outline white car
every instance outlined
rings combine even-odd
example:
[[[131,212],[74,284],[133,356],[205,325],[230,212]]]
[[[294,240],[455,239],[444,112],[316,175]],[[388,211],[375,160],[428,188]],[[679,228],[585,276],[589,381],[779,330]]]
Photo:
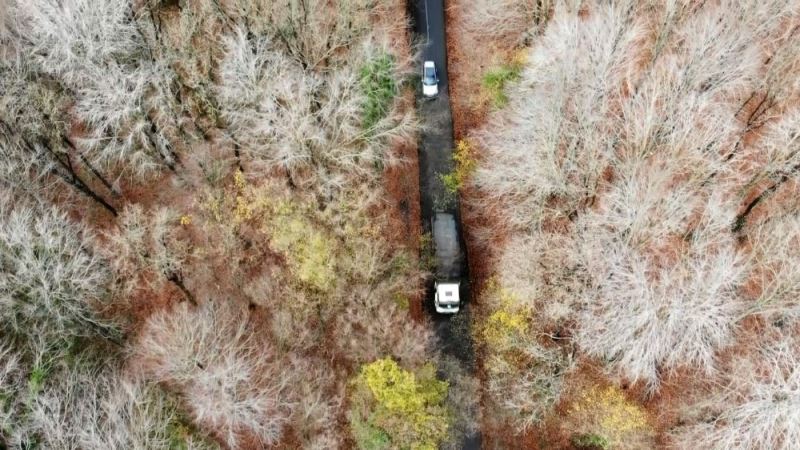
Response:
[[[459,293],[460,283],[456,282],[440,282],[436,281],[434,286],[435,290],[434,304],[436,312],[442,314],[454,314],[459,311],[460,301]]]
[[[425,97],[436,97],[438,94],[438,82],[439,82],[435,65],[433,61],[425,61],[423,65],[422,82],[422,92]]]

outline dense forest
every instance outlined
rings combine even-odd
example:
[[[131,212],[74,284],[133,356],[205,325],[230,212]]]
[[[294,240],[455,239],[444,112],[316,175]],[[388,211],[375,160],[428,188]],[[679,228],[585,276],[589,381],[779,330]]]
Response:
[[[516,432],[499,447],[790,449],[800,443],[800,422],[796,412],[800,395],[798,298],[800,283],[799,141],[800,3],[793,1],[539,1],[458,1],[452,14],[451,73],[462,76],[454,82],[457,129],[465,150],[460,158],[474,251],[486,255],[477,329],[483,336],[483,382],[487,424],[500,442],[509,430]]]
[[[412,320],[409,306],[419,302],[426,271],[419,258],[419,225],[397,205],[410,203],[398,189],[400,177],[416,177],[413,151],[419,126],[414,110],[413,59],[404,2],[387,0],[179,0],[4,0],[2,4],[0,92],[0,447],[69,449],[242,448],[437,448],[475,426],[475,382],[457,364],[437,354],[431,329],[419,318]]]
[[[441,350],[433,321],[424,311],[435,270],[430,237],[421,225],[417,143],[426,126],[417,111],[422,43],[410,26],[409,3],[395,0],[0,0],[0,449],[461,449],[464,436],[480,431],[483,449],[794,449],[800,437],[800,2],[793,0],[447,0],[448,97],[454,123],[453,172],[438,175],[458,200],[469,253],[472,294],[470,324],[459,323],[476,343],[476,371]]]

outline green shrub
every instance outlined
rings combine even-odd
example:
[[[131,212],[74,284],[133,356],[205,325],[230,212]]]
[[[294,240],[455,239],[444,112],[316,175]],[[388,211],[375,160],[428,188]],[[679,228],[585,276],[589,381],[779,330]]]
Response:
[[[377,123],[387,115],[398,90],[394,77],[394,69],[395,65],[394,58],[388,54],[382,54],[369,62],[362,68],[359,75],[360,87],[366,98],[363,105],[363,127],[368,130],[373,128]]]
[[[451,173],[439,175],[447,191],[454,194],[463,186],[477,166],[477,161],[475,160],[474,153],[469,141],[465,140],[459,140],[453,154],[453,159],[455,167]]]
[[[430,272],[435,272],[437,263],[432,235],[429,231],[420,235],[419,241],[420,243],[420,267],[424,270]]]
[[[601,449],[605,450],[609,450],[611,446],[609,442],[605,437],[595,434],[584,434],[575,436],[572,440],[574,445],[581,448]]]
[[[370,421],[365,421],[358,417],[353,417],[351,420],[351,427],[355,441],[356,441],[358,448],[365,450],[381,450],[390,448],[391,440],[388,434],[379,428],[371,424]]]
[[[505,92],[505,86],[508,81],[514,81],[519,79],[522,67],[522,65],[516,64],[504,65],[494,69],[489,70],[484,76],[482,81],[482,85],[484,89],[488,94],[496,108],[501,108],[507,104],[508,98]]]
[[[28,387],[31,398],[39,394],[46,380],[48,375],[48,370],[46,366],[36,364],[38,365],[34,366],[29,375],[28,382]]]

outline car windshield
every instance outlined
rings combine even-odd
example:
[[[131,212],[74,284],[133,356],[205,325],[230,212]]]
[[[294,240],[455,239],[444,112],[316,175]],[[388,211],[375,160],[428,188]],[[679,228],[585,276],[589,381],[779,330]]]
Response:
[[[436,70],[432,67],[424,67],[423,78],[423,83],[427,85],[431,85],[436,84],[435,71]]]

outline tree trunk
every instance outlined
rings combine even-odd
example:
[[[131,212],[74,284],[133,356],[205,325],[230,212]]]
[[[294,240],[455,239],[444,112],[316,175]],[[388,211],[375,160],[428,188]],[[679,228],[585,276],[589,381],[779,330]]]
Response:
[[[192,305],[197,306],[197,303],[194,297],[191,293],[185,286],[183,282],[182,276],[178,273],[173,273],[168,276],[168,280],[174,284],[179,288],[186,298]]]

